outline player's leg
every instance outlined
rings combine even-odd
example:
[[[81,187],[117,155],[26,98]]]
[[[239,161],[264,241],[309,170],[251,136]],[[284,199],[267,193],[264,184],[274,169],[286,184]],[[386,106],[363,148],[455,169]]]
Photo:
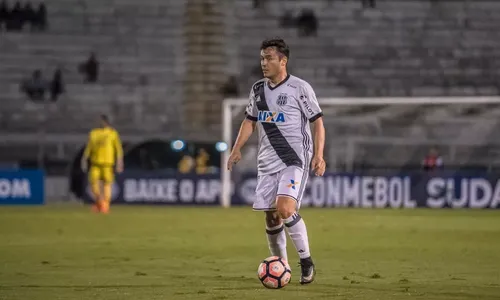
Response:
[[[100,211],[101,190],[100,185],[100,172],[99,168],[95,166],[91,166],[88,172],[88,180],[90,185],[92,196],[94,201],[93,210],[97,212]]]
[[[256,191],[256,197],[252,208],[257,211],[264,211],[266,215],[266,234],[269,248],[271,255],[281,257],[287,260],[286,241],[286,235],[283,224],[281,219],[276,211],[276,204],[275,200],[277,189],[278,180],[277,174],[272,174],[268,175],[263,175],[258,177]]]
[[[266,211],[266,231],[268,243],[269,248],[271,255],[281,257],[287,261],[288,261],[286,245],[286,234],[284,229],[284,225],[277,211]]]
[[[112,193],[112,185],[114,181],[114,171],[112,167],[104,167],[103,169],[102,167],[103,183],[103,192],[101,200],[101,211],[104,213],[108,213],[109,211],[111,201]]]
[[[313,282],[315,275],[315,270],[309,247],[309,242],[306,225],[298,211],[307,180],[308,173],[302,169],[297,167],[289,167],[281,172],[277,195],[277,210],[280,216],[283,220],[288,233],[299,255],[302,274],[301,273],[300,283],[305,284]]]
[[[301,273],[300,284],[307,284],[314,281],[315,273],[315,267],[311,256],[306,225],[300,214],[296,210],[295,208],[297,204],[296,200],[288,196],[279,195],[277,198],[277,207],[280,216],[283,220],[288,233],[297,251],[300,258]]]

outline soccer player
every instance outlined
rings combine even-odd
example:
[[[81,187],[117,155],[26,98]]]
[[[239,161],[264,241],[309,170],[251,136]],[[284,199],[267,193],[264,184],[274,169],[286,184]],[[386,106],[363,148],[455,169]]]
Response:
[[[313,283],[316,271],[310,252],[306,225],[298,212],[311,167],[316,176],[323,176],[326,166],[323,156],[325,133],[321,110],[312,87],[305,81],[287,73],[287,65],[290,54],[289,46],[281,39],[270,39],[262,42],[260,54],[261,66],[264,78],[256,82],[251,89],[245,118],[241,125],[238,136],[227,163],[228,170],[232,170],[232,165],[241,160],[241,149],[256,128],[259,136],[258,165],[258,179],[253,209],[265,212],[267,238],[271,255],[279,256],[287,260],[285,227],[300,257],[301,275],[300,284]],[[309,123],[313,124],[313,135]]]
[[[87,171],[88,167],[87,163],[90,161],[90,168],[88,171],[88,179],[91,186],[92,194],[95,202],[93,209],[97,212],[108,213],[111,200],[112,186],[115,176],[114,167],[118,173],[123,172],[123,150],[121,141],[118,133],[111,125],[106,115],[100,115],[100,126],[90,131],[87,144],[83,154],[81,162],[82,170]],[[102,192],[101,189],[101,181],[102,183]]]

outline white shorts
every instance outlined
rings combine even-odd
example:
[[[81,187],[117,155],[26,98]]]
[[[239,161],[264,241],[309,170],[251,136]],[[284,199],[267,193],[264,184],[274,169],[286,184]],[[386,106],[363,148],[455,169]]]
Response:
[[[308,177],[308,171],[296,166],[290,166],[276,173],[258,176],[256,191],[256,197],[253,206],[253,210],[264,211],[272,211],[276,210],[276,198],[280,195],[289,196],[297,201],[297,211],[300,207],[300,203],[304,192]]]

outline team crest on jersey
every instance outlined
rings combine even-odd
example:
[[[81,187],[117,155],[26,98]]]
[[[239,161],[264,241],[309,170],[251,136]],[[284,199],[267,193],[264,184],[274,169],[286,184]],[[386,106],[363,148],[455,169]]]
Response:
[[[268,123],[284,123],[285,121],[285,115],[281,112],[261,111],[259,111],[258,114],[258,120],[259,122]]]
[[[287,94],[281,93],[278,97],[277,101],[277,105],[282,106],[286,105],[287,104],[287,100],[288,98]]]

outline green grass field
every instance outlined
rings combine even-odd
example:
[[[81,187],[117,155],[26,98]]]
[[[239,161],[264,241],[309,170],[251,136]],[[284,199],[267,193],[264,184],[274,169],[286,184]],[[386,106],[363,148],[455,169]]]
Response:
[[[255,277],[259,261],[269,255],[265,237],[263,213],[252,212],[250,208],[239,208],[113,207],[110,215],[93,215],[87,206],[48,206],[43,207],[0,207],[0,299],[132,299],[136,300],[167,299],[367,299],[371,300],[410,299],[500,299],[500,211],[317,209],[304,209],[300,212],[308,225],[312,253],[318,268],[317,281],[308,286],[299,286],[298,279],[297,254],[289,241],[289,253],[292,270],[292,281],[286,288],[279,290],[266,290]]]

